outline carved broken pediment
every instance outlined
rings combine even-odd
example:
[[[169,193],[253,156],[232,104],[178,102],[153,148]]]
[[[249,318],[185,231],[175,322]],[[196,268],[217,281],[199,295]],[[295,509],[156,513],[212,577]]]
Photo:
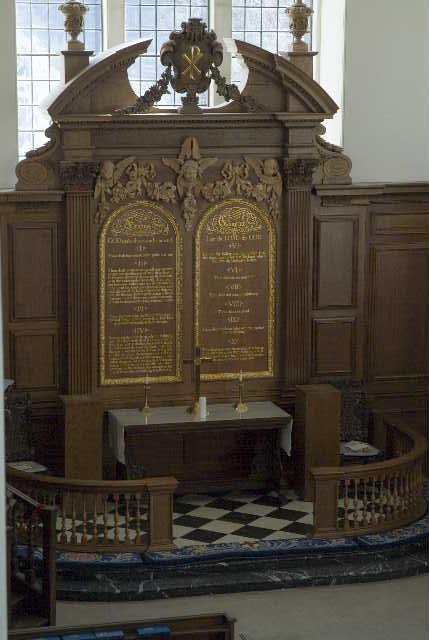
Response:
[[[58,169],[58,162],[60,150],[60,132],[58,126],[53,124],[46,130],[45,135],[50,139],[42,146],[36,150],[31,150],[26,153],[26,158],[18,163],[15,170],[18,180],[16,186],[17,190],[37,190],[44,189],[61,188],[61,184]]]
[[[315,176],[315,184],[351,184],[352,180],[350,174],[352,167],[351,159],[343,153],[343,149],[336,145],[329,143],[318,135],[316,138],[316,146],[321,158],[321,162]]]
[[[122,160],[115,162],[108,160],[101,162],[96,181],[94,194],[96,209],[96,222],[102,222],[111,209],[113,205],[140,197],[170,203],[176,201],[176,186],[171,182],[155,182],[156,172],[153,162],[137,160],[133,155]]]

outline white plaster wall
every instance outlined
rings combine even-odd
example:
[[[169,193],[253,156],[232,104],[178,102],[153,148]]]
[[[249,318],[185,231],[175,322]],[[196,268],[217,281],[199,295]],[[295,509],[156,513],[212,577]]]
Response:
[[[16,181],[14,169],[17,162],[17,108],[16,85],[16,63],[15,24],[15,0],[0,0],[0,85],[1,89],[0,118],[0,189],[13,187]]]
[[[314,77],[335,101],[339,108],[333,119],[324,121],[326,131],[324,138],[334,144],[342,146],[343,142],[343,90],[344,54],[345,6],[346,0],[318,0],[314,3],[315,9],[315,25],[313,29],[313,49],[319,52],[314,61]]]
[[[354,181],[416,181],[429,179],[429,1],[424,0],[347,0],[346,5],[344,99],[344,128],[343,143],[345,151],[353,161],[352,177]]]

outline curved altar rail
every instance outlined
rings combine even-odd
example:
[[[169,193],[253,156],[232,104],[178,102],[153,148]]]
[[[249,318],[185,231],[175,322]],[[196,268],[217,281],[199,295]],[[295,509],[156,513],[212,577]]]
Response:
[[[24,491],[36,501],[57,507],[57,548],[69,551],[96,552],[135,552],[151,550],[166,550],[174,548],[172,526],[173,495],[178,483],[174,477],[161,477],[122,481],[91,481],[66,479],[40,474],[29,473],[8,467],[7,472],[8,481],[15,487]]]
[[[427,440],[413,429],[402,425],[391,416],[387,417],[376,413],[374,417],[374,444],[386,452],[387,460],[364,465],[351,465],[339,467],[315,467],[310,470],[314,481],[314,524],[312,537],[332,537],[353,536],[378,532],[403,526],[416,520],[424,515],[427,505],[422,493],[424,459],[428,446]]]

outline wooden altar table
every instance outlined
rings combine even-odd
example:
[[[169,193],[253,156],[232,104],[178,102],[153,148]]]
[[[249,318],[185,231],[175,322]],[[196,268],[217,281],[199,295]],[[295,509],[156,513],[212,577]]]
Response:
[[[275,487],[283,494],[285,487],[281,456],[282,449],[290,455],[292,420],[290,415],[272,402],[249,402],[247,412],[239,415],[231,404],[213,404],[208,406],[208,414],[206,419],[187,413],[185,406],[163,407],[153,408],[150,413],[146,414],[137,409],[108,410],[109,432],[109,441],[117,461],[128,466],[131,458],[142,466],[147,475],[174,475],[179,481],[179,492],[202,492],[214,490],[248,489]]]

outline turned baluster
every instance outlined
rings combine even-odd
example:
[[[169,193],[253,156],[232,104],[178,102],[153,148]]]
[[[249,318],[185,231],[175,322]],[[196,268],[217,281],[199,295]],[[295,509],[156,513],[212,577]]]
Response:
[[[371,502],[370,523],[372,526],[376,524],[377,520],[376,509],[376,477],[372,476],[371,479]]]
[[[411,508],[413,512],[416,510],[417,504],[417,470],[415,466],[411,469]]]
[[[65,498],[65,494],[61,495],[60,493],[60,498],[61,502],[60,506],[61,522],[61,530],[59,538],[60,543],[62,544],[66,544],[67,542],[67,532],[66,519]]]
[[[34,567],[34,538],[35,522],[37,518],[37,512],[28,510],[26,515],[27,527],[27,565],[25,569],[25,578],[27,582],[30,586],[33,585],[36,579],[36,575]]]
[[[363,484],[363,511],[362,526],[367,527],[369,523],[368,504],[367,489],[368,491],[368,479],[364,479],[362,480]]]
[[[92,536],[92,540],[93,544],[97,544],[97,540],[98,536],[97,531],[97,496],[95,493],[93,496],[93,512],[92,516],[93,516]]]
[[[341,481],[337,481],[335,484],[335,494],[336,514],[337,515],[336,522],[336,527],[338,528],[340,527],[339,522],[339,511],[340,491],[340,485]]]
[[[387,497],[386,475],[382,473],[380,480],[380,491],[381,489],[380,503],[381,517],[383,521],[386,521],[388,508]]]
[[[82,501],[82,531],[81,544],[87,544],[88,539],[87,538],[87,521],[86,500],[86,494],[83,494]]]
[[[405,513],[409,513],[408,512],[410,508],[410,491],[409,474],[407,469],[404,474],[404,507]]]
[[[136,506],[136,529],[135,544],[140,544],[141,538],[141,510],[140,505],[141,495],[142,494],[139,493],[135,494]]]
[[[393,490],[393,518],[396,520],[398,517],[399,504],[398,483],[398,475],[395,473],[393,480],[394,485]]]
[[[353,527],[355,528],[359,526],[359,498],[358,494],[359,480],[355,478],[353,481],[354,485],[353,502]]]
[[[386,521],[390,521],[391,519],[391,515],[392,511],[391,506],[391,485],[390,487],[391,478],[389,474],[387,474],[385,482],[386,492]]]
[[[129,533],[130,512],[129,511],[129,501],[130,497],[128,493],[124,494],[125,506],[125,542],[128,543],[130,542]]]
[[[344,528],[348,530],[350,526],[348,510],[349,508],[349,488],[350,480],[347,478],[345,481],[344,503]]]
[[[117,544],[119,543],[119,513],[118,509],[119,503],[119,496],[115,492],[114,497],[114,543]]]
[[[108,541],[108,508],[107,497],[105,494],[103,497],[103,543],[107,543]]]
[[[70,540],[71,544],[76,544],[77,542],[76,525],[76,497],[75,493],[71,493],[71,502],[72,506],[71,519],[72,520],[71,525],[71,535]]]

